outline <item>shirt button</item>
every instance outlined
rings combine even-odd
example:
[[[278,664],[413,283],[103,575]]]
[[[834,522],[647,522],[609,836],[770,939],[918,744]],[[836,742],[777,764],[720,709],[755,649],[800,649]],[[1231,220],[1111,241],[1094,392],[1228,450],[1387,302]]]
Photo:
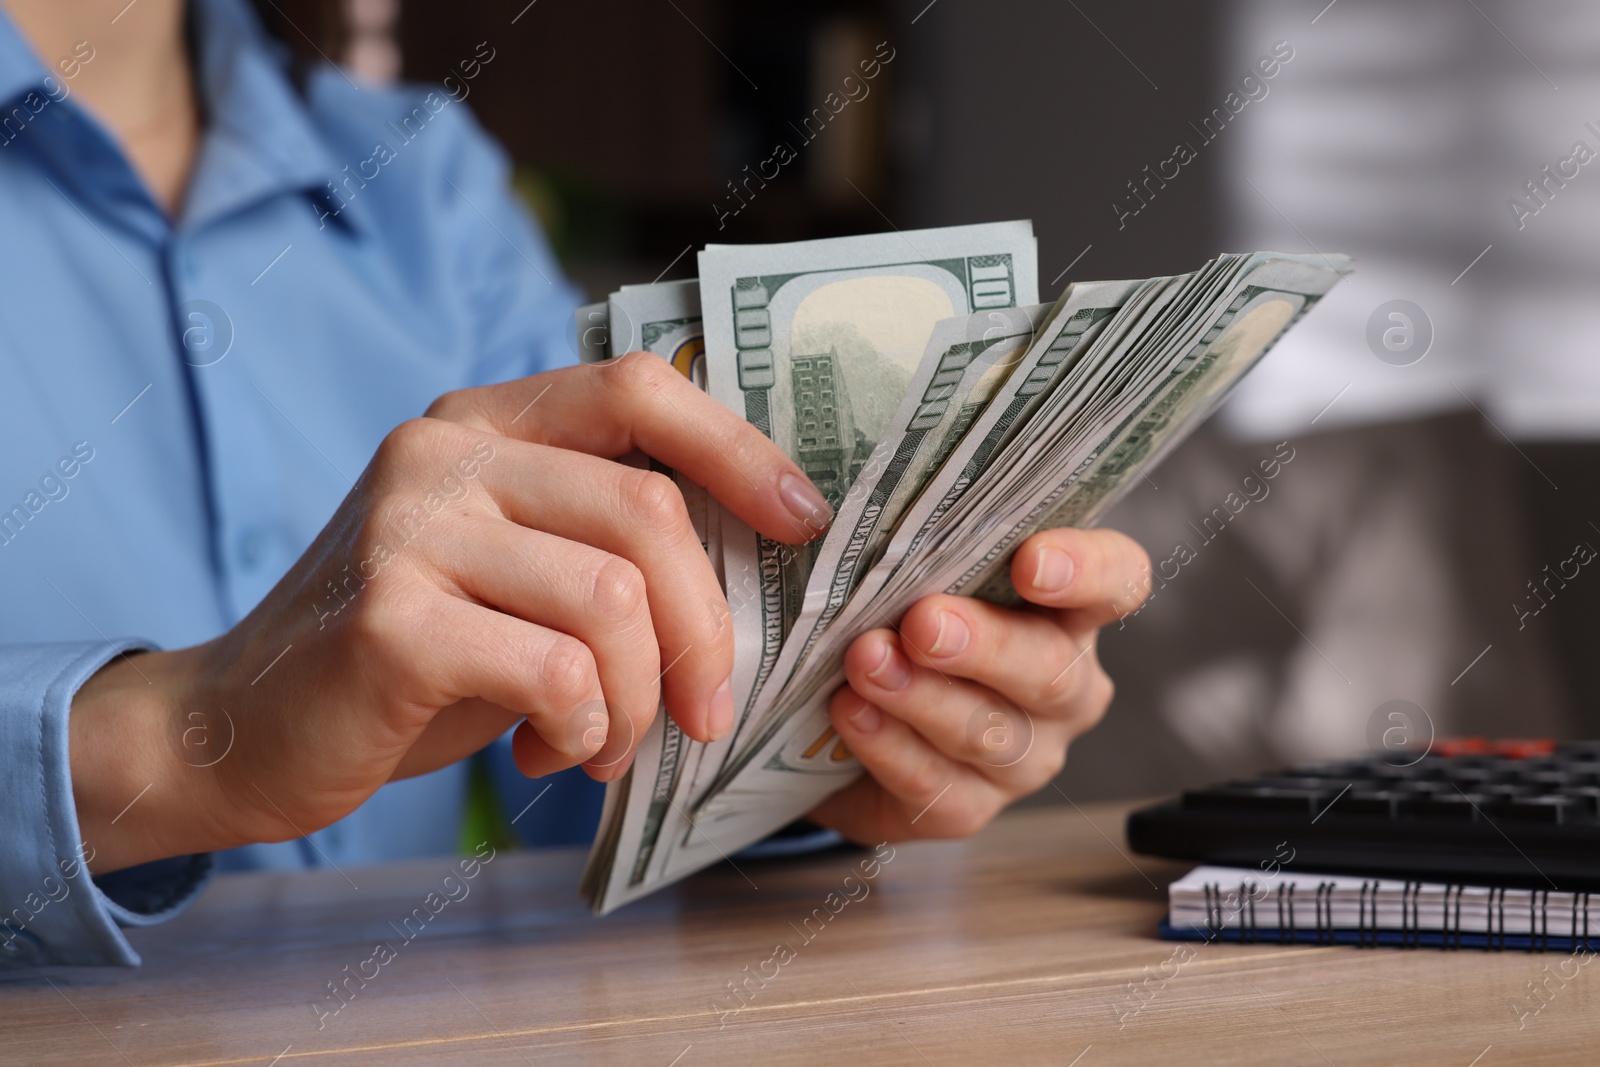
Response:
[[[270,549],[270,539],[267,533],[260,529],[253,529],[245,533],[240,539],[238,553],[241,563],[247,567],[255,567],[265,558]]]

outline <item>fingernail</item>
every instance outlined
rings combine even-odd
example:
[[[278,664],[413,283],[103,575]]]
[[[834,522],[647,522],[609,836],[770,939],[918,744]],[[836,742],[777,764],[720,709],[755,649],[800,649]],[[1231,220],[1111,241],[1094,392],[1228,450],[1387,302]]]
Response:
[[[867,673],[867,678],[882,688],[891,691],[898,691],[906,687],[911,679],[910,665],[903,655],[898,652],[889,641],[885,640],[882,645],[883,653],[877,665]]]
[[[1063,591],[1071,581],[1075,570],[1074,559],[1064,551],[1053,548],[1045,548],[1038,551],[1036,571],[1032,583],[1035,589],[1042,592],[1054,593]]]
[[[857,709],[849,714],[847,718],[854,729],[864,734],[876,733],[882,724],[882,713],[872,704],[862,701]]]
[[[965,621],[957,615],[948,611],[941,611],[939,615],[939,628],[929,654],[938,657],[951,657],[959,654],[965,650],[970,640],[970,631]]]
[[[724,681],[714,693],[709,703],[708,718],[708,731],[712,741],[720,740],[728,735],[733,728],[735,715],[730,678]]]
[[[797,520],[817,533],[821,532],[832,519],[833,512],[823,496],[806,478],[792,472],[784,472],[779,479],[779,494],[786,507]]]

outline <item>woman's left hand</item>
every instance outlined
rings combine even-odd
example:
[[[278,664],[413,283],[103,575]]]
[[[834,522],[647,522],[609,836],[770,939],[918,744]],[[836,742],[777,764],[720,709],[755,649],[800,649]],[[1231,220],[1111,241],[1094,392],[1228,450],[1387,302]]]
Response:
[[[1055,529],[1039,533],[1020,546],[1011,565],[1013,584],[1030,606],[1010,610],[965,597],[937,595],[924,598],[908,611],[898,628],[868,631],[853,642],[844,661],[848,683],[831,698],[830,719],[844,742],[869,772],[815,807],[810,817],[860,842],[972,835],[1013,801],[1050,783],[1063,767],[1069,742],[1100,721],[1114,690],[1095,653],[1098,628],[1137,609],[1149,587],[1149,559],[1126,535],[1106,530]]]

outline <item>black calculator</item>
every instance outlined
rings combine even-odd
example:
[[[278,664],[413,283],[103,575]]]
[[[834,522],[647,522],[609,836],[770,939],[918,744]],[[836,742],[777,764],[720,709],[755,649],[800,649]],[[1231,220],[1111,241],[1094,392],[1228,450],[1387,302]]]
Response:
[[[1461,738],[1435,742],[1426,752],[1399,753],[1305,766],[1183,793],[1179,798],[1134,811],[1127,820],[1128,843],[1138,853],[1223,866],[1255,868],[1293,855],[1292,869],[1448,883],[1584,891],[1600,890],[1600,741],[1566,742]]]

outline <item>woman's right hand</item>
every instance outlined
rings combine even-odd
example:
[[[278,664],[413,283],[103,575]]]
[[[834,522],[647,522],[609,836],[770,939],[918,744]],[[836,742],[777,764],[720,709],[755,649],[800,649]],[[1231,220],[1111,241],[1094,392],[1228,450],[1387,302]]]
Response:
[[[712,741],[731,730],[733,645],[727,605],[677,488],[668,477],[614,461],[637,450],[690,477],[759,532],[789,543],[809,542],[827,527],[828,506],[794,463],[749,423],[701,393],[655,355],[634,355],[444,396],[422,417],[394,429],[318,539],[256,609],[233,629],[202,646],[121,658],[97,673],[76,695],[69,724],[72,773],[79,820],[97,874],[167,856],[301,837],[352,812],[386,781],[442,768],[485,746],[513,724],[516,765],[532,777],[581,763],[599,781],[620,776],[660,703],[690,737]]]

